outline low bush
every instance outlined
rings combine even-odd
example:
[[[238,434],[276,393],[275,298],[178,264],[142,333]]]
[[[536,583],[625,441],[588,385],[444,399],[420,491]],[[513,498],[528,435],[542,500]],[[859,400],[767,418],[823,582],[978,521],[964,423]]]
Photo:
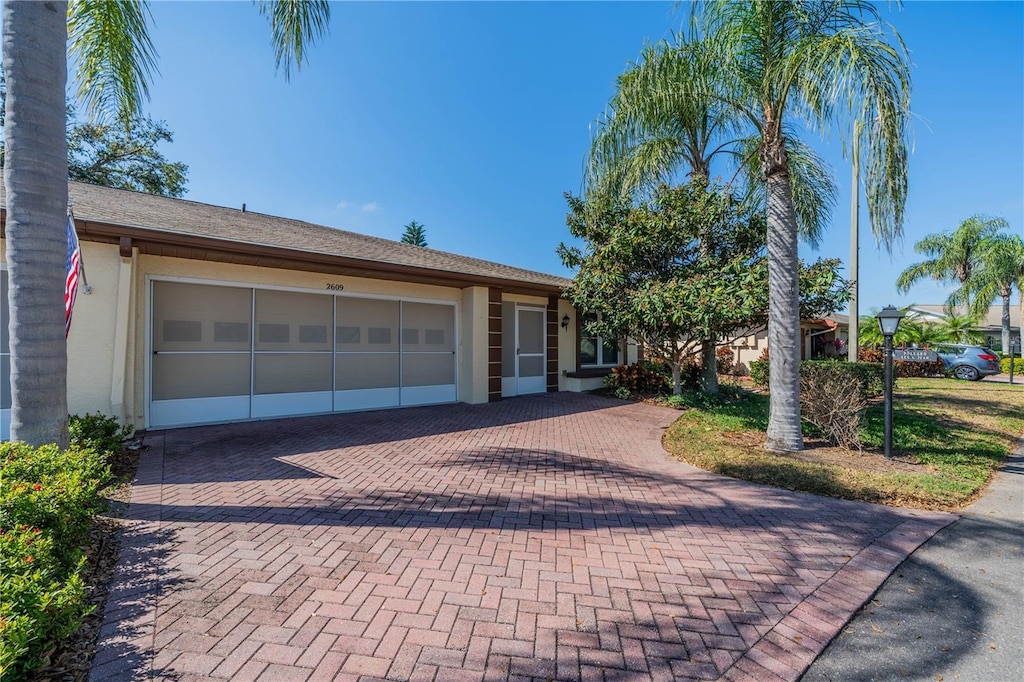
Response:
[[[732,349],[725,347],[719,347],[716,352],[717,370],[719,374],[728,375],[732,375],[736,369],[735,356]]]
[[[894,372],[896,377],[909,378],[937,378],[946,376],[946,370],[945,365],[942,361],[924,362],[901,361],[894,362]]]
[[[769,381],[769,360],[754,360],[749,363],[749,369],[751,378],[755,386],[762,388],[767,388]]]
[[[1024,375],[1024,358],[1016,357],[1014,360],[1014,375]],[[1007,356],[1001,359],[1001,366],[1002,372],[1008,374],[1010,370],[1010,360]]]
[[[132,435],[133,429],[129,426],[122,426],[115,418],[96,413],[83,415],[69,415],[69,435],[71,444],[94,450],[100,453],[114,454],[120,451],[124,441]]]
[[[620,365],[613,368],[611,374],[606,377],[605,384],[614,391],[617,397],[627,397],[632,394],[655,395],[671,392],[671,368],[663,363],[649,360],[643,360],[629,365]]]
[[[800,403],[802,419],[816,427],[826,439],[835,444],[849,449],[860,448],[860,433],[867,404],[863,384],[850,370],[849,365],[858,363],[846,363],[834,361],[802,362],[800,374]]]
[[[860,387],[861,394],[866,400],[884,394],[884,369],[881,364],[864,362],[852,363],[836,359],[826,360],[808,360],[800,362],[800,373],[802,378],[806,373],[816,371],[823,366],[846,377],[848,381],[856,382]],[[769,381],[769,361],[758,360],[750,363],[751,375],[754,385],[763,388],[767,388]]]
[[[93,450],[74,446],[62,452],[54,445],[33,448],[22,443],[0,443],[0,528],[0,679],[19,678],[45,662],[56,643],[75,630],[88,610],[84,585],[80,576],[84,561],[82,546],[87,538],[93,514],[100,508],[99,489],[110,475],[105,456]]]
[[[877,363],[882,363],[884,359],[883,353],[880,349],[874,348],[860,348],[858,351],[858,362]]]

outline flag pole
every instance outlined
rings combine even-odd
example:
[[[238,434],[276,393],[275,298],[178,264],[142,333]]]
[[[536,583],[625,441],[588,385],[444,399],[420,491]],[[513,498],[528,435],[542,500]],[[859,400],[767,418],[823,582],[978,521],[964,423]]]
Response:
[[[89,295],[92,291],[91,287],[88,283],[85,269],[84,256],[79,245],[79,268],[81,281],[83,286],[82,290],[85,295]],[[67,214],[73,228],[75,224],[73,209],[73,202],[69,197],[67,208]],[[76,238],[77,240],[77,230],[75,227]]]

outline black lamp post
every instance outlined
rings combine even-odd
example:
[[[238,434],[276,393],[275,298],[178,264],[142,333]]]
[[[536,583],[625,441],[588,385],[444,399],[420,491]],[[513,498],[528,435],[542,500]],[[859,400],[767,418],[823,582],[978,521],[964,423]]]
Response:
[[[884,454],[886,458],[891,458],[892,454],[893,402],[893,338],[904,315],[901,311],[890,305],[884,308],[876,315],[883,338],[884,368]]]

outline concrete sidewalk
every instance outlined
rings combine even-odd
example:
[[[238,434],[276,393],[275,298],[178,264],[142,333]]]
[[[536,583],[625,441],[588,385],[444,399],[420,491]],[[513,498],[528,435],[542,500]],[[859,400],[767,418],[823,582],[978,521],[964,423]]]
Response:
[[[879,680],[946,680],[992,682],[1024,680],[1024,484],[1024,441],[996,476],[986,494],[965,510],[961,519],[939,532],[901,565],[802,678],[805,682]]]

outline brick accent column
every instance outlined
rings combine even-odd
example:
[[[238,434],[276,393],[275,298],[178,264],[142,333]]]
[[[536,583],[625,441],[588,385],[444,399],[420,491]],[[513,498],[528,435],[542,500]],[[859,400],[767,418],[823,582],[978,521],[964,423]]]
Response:
[[[488,402],[501,401],[502,365],[502,292],[500,288],[490,287],[488,291]]]
[[[559,387],[558,347],[560,326],[559,311],[559,296],[552,295],[548,297],[547,312],[547,392],[557,392]]]

